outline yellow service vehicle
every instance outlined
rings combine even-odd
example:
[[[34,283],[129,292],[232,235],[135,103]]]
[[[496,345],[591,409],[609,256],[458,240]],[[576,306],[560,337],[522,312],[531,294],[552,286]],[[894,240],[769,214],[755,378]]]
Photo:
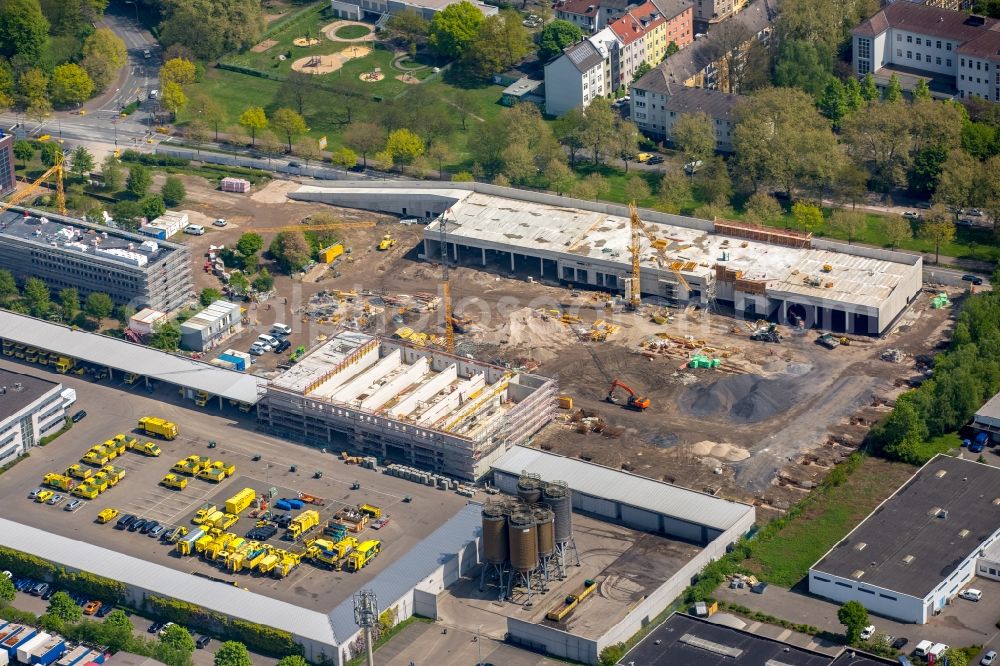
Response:
[[[127,447],[128,449],[150,457],[157,457],[161,455],[161,450],[159,446],[152,442],[148,442],[140,443],[138,439],[132,438],[127,443]]]
[[[66,474],[69,476],[80,479],[85,480],[89,478],[94,474],[94,470],[91,468],[82,466],[78,463],[74,463],[66,470]]]
[[[369,563],[377,556],[381,549],[381,541],[377,540],[368,540],[358,545],[353,551],[348,554],[345,567],[347,571],[358,571]]]
[[[185,489],[188,483],[188,478],[171,473],[163,477],[160,484],[166,487],[181,490]]]
[[[178,429],[175,423],[156,417],[147,417],[139,418],[138,424],[138,428],[147,434],[157,435],[167,440],[172,440],[176,438],[178,434]]]
[[[69,491],[76,485],[76,481],[71,477],[55,473],[49,473],[44,476],[42,484],[51,488],[61,491]]]
[[[198,524],[205,520],[209,516],[217,511],[218,509],[216,505],[209,503],[205,503],[196,511],[195,515],[192,519],[192,522]]]
[[[43,490],[37,494],[35,498],[35,502],[40,503],[45,503],[55,495],[54,491],[48,490]]]
[[[72,495],[85,499],[94,499],[101,493],[96,486],[92,485],[89,480],[74,488],[71,492]]]
[[[109,486],[116,486],[125,476],[127,471],[123,468],[109,465],[100,469],[100,474],[106,478]]]
[[[112,520],[120,514],[119,510],[115,508],[106,508],[99,513],[97,517],[96,521],[101,524],[105,524]]]

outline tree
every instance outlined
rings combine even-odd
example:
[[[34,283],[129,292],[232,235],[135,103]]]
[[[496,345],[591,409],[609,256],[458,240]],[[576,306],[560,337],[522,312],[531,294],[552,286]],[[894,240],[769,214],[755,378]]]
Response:
[[[479,107],[478,101],[474,94],[468,89],[461,88],[452,92],[450,98],[450,103],[460,114],[462,131],[466,131],[467,127],[467,118],[474,115]]]
[[[482,12],[472,4],[464,0],[461,2],[450,5],[434,15],[429,28],[429,43],[432,50],[440,56],[451,59],[458,58],[466,52],[476,37],[479,27],[485,21]]]
[[[682,207],[692,199],[692,188],[690,179],[678,170],[672,170],[664,175],[660,181],[657,195],[659,208],[666,212],[676,214],[680,212]]]
[[[273,287],[274,283],[274,279],[270,272],[267,268],[263,268],[260,272],[254,279],[252,283],[253,289],[258,292],[269,292]]]
[[[20,295],[15,279],[9,270],[0,269],[0,302],[5,304],[9,302]]]
[[[241,235],[236,244],[236,248],[239,253],[245,257],[253,255],[260,251],[263,247],[263,239],[260,234],[253,232],[246,232]]]
[[[395,39],[403,43],[411,56],[415,54],[418,44],[427,38],[429,30],[429,23],[418,11],[409,8],[392,14],[385,24],[386,31]]]
[[[553,133],[559,143],[568,150],[570,165],[575,165],[577,153],[585,147],[582,132],[584,124],[583,110],[579,107],[575,107],[556,120],[553,124]]]
[[[943,204],[935,204],[927,212],[918,229],[918,237],[933,242],[935,246],[935,263],[939,263],[939,253],[941,244],[951,242],[955,238],[956,228],[951,215]]]
[[[513,10],[504,10],[499,13],[485,18],[478,28],[475,37],[464,54],[465,64],[478,76],[485,78],[508,69],[521,60],[531,51],[531,40],[519,13]]]
[[[139,223],[143,215],[143,207],[138,201],[128,199],[119,201],[112,205],[111,210],[112,217],[117,225],[127,230],[136,231],[139,227]]]
[[[638,127],[631,121],[616,117],[614,121],[614,129],[610,144],[610,149],[613,154],[622,160],[625,165],[625,172],[628,173],[629,162],[638,156],[641,136]]]
[[[615,125],[614,120],[615,116],[608,100],[604,98],[595,98],[583,113],[583,122],[580,132],[580,137],[583,144],[591,148],[594,165],[598,163],[601,153],[607,151],[612,142]]]
[[[102,643],[108,646],[110,650],[121,651],[125,649],[133,639],[134,626],[126,614],[121,609],[114,609],[105,618],[102,626],[103,630],[103,638]]]
[[[177,114],[187,106],[189,101],[187,95],[179,84],[173,81],[169,81],[162,85],[161,98],[162,105],[171,113],[171,119],[176,119]]]
[[[838,209],[833,212],[828,222],[828,227],[833,230],[847,236],[850,245],[853,240],[863,233],[867,226],[867,215],[861,211]]]
[[[648,184],[644,178],[638,175],[633,175],[625,181],[624,188],[625,199],[629,202],[641,202],[651,196],[651,190]]]
[[[196,68],[193,62],[182,58],[175,58],[165,61],[160,69],[159,73],[161,84],[164,85],[169,82],[173,82],[181,86],[186,86],[194,83],[196,75]]]
[[[357,162],[358,156],[351,148],[344,146],[332,152],[330,159],[332,164],[347,169],[355,166]]]
[[[21,56],[25,62],[39,62],[45,54],[48,42],[49,23],[41,11],[39,0],[4,0],[0,5],[0,54],[10,57],[16,55]]]
[[[96,90],[104,90],[114,78],[116,73],[127,61],[127,49],[124,41],[108,28],[98,28],[85,39],[82,50],[83,56],[82,65],[94,84]]]
[[[840,122],[849,112],[850,108],[847,89],[841,81],[833,77],[828,77],[828,81],[823,90],[822,94],[817,102],[817,106],[822,114],[832,122],[836,127]]]
[[[130,168],[126,186],[129,193],[136,198],[140,199],[146,195],[152,183],[152,176],[147,167],[140,164],[133,164]]]
[[[163,3],[165,20],[159,26],[159,41],[167,47],[177,44],[187,45],[200,60],[214,60],[224,53],[244,50],[259,42],[264,27],[263,12],[259,0],[171,0]]]
[[[233,293],[241,295],[246,293],[249,287],[249,282],[245,274],[241,271],[233,271],[230,275],[228,285]]]
[[[70,596],[66,592],[58,591],[50,597],[47,613],[59,618],[64,622],[69,623],[78,621],[82,616],[82,610]]]
[[[709,159],[694,177],[695,186],[701,200],[722,206],[728,206],[733,193],[732,182],[726,166],[725,160],[718,155]]]
[[[102,163],[102,175],[105,189],[109,191],[117,191],[121,189],[124,183],[124,170],[119,159],[110,154],[105,157]]]
[[[168,645],[181,652],[192,653],[196,648],[195,642],[188,630],[180,625],[174,624],[165,629],[160,638],[161,643]]]
[[[71,63],[67,63],[55,67],[52,73],[50,84],[51,99],[54,104],[66,106],[80,104],[90,98],[94,90],[94,85],[84,68],[79,65]]]
[[[914,147],[912,134],[913,118],[911,114],[903,113],[893,105],[888,104],[870,103],[868,107],[845,118],[842,124],[842,136],[847,146],[848,154],[867,168],[871,175],[872,184],[878,191],[887,192],[905,182],[906,172],[911,163]]]
[[[166,322],[162,324],[155,325],[148,341],[149,346],[158,349],[166,351],[175,351],[179,346],[181,338],[181,333],[179,325],[174,322]]]
[[[192,97],[189,106],[189,113],[195,118],[204,122],[215,131],[215,141],[219,140],[218,132],[220,127],[226,123],[227,119],[225,109],[213,98],[206,95],[199,95]]]
[[[0,575],[0,603],[8,603],[14,600],[16,596],[16,589],[11,579],[4,575]],[[286,664],[286,666],[294,666],[291,664]],[[304,663],[300,666],[306,666]]]
[[[390,157],[393,163],[409,163],[424,153],[424,143],[422,139],[408,129],[397,129],[390,133],[386,142],[385,151]]]
[[[294,154],[304,160],[308,168],[310,161],[317,161],[322,159],[322,154],[317,141],[307,137],[295,144],[294,150]]]
[[[215,655],[214,666],[252,666],[252,660],[248,651],[245,645],[239,642],[233,641],[225,641]]]
[[[18,140],[14,142],[13,151],[15,158],[21,160],[22,164],[22,168],[27,168],[27,161],[31,159],[34,155],[35,150],[31,142],[24,140]]]
[[[757,224],[762,225],[772,222],[781,218],[784,212],[779,202],[772,196],[763,192],[758,192],[751,195],[747,201],[744,210],[747,221]]]
[[[873,76],[869,71],[862,80],[861,85],[861,94],[864,100],[870,102],[876,101],[879,97],[879,92]]]
[[[78,290],[75,288],[64,288],[59,293],[60,303],[62,307],[63,317],[64,321],[69,322],[75,319],[80,310],[80,299]]]
[[[818,206],[801,201],[796,201],[792,207],[792,215],[798,225],[805,231],[811,232],[820,228],[823,223],[823,217],[822,212]]]
[[[268,158],[269,164],[272,158],[277,157],[282,153],[284,146],[282,139],[272,131],[269,130],[262,135],[260,147],[261,152]]]
[[[269,252],[281,268],[287,273],[291,273],[301,269],[310,261],[311,255],[310,247],[302,231],[292,231],[288,232],[280,232],[269,245]]]
[[[653,69],[649,62],[644,60],[637,66],[633,74],[633,80],[636,81]]]
[[[268,120],[262,107],[258,106],[249,106],[240,117],[239,124],[251,133],[252,141],[252,145],[255,145],[257,131],[265,129],[268,125]]]
[[[576,181],[576,177],[572,170],[562,161],[558,160],[551,160],[544,170],[544,175],[549,184],[549,188],[555,191],[560,196],[571,188]]]
[[[304,120],[301,115],[289,108],[285,107],[276,110],[270,122],[272,127],[286,136],[288,144],[288,151],[292,152],[292,142],[293,138],[305,133],[308,129]]]
[[[901,216],[897,215],[891,215],[881,219],[882,231],[888,242],[891,248],[897,248],[903,241],[911,239],[913,235],[912,227],[909,221]]]
[[[545,26],[539,35],[538,40],[539,47],[538,56],[541,61],[545,62],[561,54],[565,48],[583,39],[583,34],[579,27],[567,20],[555,20]]]
[[[926,80],[920,77],[915,85],[912,94],[914,100],[931,100],[931,92],[928,84]]]
[[[43,107],[48,103],[48,97],[49,77],[45,72],[37,68],[30,68],[21,73],[18,79],[18,90],[22,101],[26,106]]]
[[[438,178],[444,181],[444,172],[443,168],[445,163],[454,159],[454,152],[447,142],[441,141],[437,141],[428,148],[427,152],[427,156],[436,166],[438,173]]]
[[[995,155],[988,160],[980,171],[978,177],[978,188],[982,202],[982,207],[986,213],[993,221],[995,233],[997,229],[997,224],[1000,220],[1000,155]]]
[[[164,202],[167,206],[176,206],[183,202],[186,196],[186,189],[183,183],[179,177],[175,175],[168,175],[161,189],[161,195]]]
[[[775,65],[775,83],[780,86],[800,88],[816,98],[821,94],[829,77],[832,63],[830,53],[823,44],[799,39],[789,39],[780,43],[778,56]]]
[[[308,664],[304,658],[298,655],[292,655],[283,658],[277,662],[277,666],[308,666]]]
[[[23,294],[25,302],[31,314],[36,317],[43,317],[47,315],[51,306],[49,289],[44,282],[36,278],[30,278],[25,282]]]
[[[100,292],[93,292],[87,296],[84,306],[84,310],[86,314],[99,322],[99,321],[108,317],[112,314],[114,307],[114,303],[108,294]]]
[[[143,216],[148,220],[153,220],[163,215],[166,211],[166,207],[163,199],[160,195],[152,194],[145,197],[139,202],[142,209]]]
[[[385,144],[383,131],[375,123],[365,122],[357,122],[349,125],[344,134],[344,143],[361,155],[364,168],[367,169],[367,156],[380,150]]]
[[[903,97],[902,87],[895,73],[893,73],[890,78],[887,86],[883,94],[883,100],[888,103],[893,104],[902,101]]]
[[[81,144],[74,149],[71,155],[71,163],[70,172],[75,176],[82,179],[95,168],[95,161],[93,156],[85,146]]]
[[[591,173],[583,179],[577,182],[573,187],[571,191],[573,196],[580,199],[588,199],[599,200],[600,197],[607,192],[608,186],[607,180],[598,173]]]
[[[838,621],[847,628],[845,632],[848,644],[853,645],[857,645],[860,639],[860,635],[862,631],[868,624],[868,614],[867,610],[861,603],[852,600],[844,603],[838,611]]]
[[[958,209],[970,207],[974,202],[977,195],[977,176],[982,166],[976,159],[961,149],[950,150],[942,165],[934,200],[950,205],[956,209],[956,218]]]
[[[40,153],[40,157],[43,164],[48,167],[54,166],[63,155],[62,147],[55,143],[44,143]]]

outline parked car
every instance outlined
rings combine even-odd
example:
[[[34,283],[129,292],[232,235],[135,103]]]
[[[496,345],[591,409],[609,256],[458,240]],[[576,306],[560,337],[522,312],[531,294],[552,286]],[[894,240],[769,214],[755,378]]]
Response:
[[[80,410],[73,414],[72,419],[73,424],[78,422],[87,416],[87,412],[84,410]]]
[[[665,160],[663,156],[657,155],[652,156],[647,162],[648,165],[655,165],[663,163]]]
[[[271,329],[271,334],[275,336],[286,336],[292,334],[292,328],[288,325],[281,323],[275,323]]]
[[[684,165],[684,171],[689,174],[693,174],[697,172],[703,165],[703,160],[695,160]]]
[[[998,653],[994,650],[989,650],[982,658],[980,661],[981,666],[990,666],[996,661]]]
[[[154,538],[158,537],[165,531],[165,527],[161,525],[157,525],[150,529],[149,529],[147,533],[149,537]]]
[[[199,649],[203,649],[211,642],[211,637],[203,635],[204,636],[200,636],[196,642],[196,647]]]
[[[47,500],[47,504],[51,505],[55,505],[65,499],[63,495],[56,494]]]
[[[980,601],[982,597],[982,591],[974,588],[968,588],[959,592],[959,596],[964,599],[976,602]]]
[[[970,274],[966,274],[962,276],[962,280],[965,281],[971,282],[975,285],[979,285],[983,284],[982,278],[978,276]]]
[[[149,522],[145,519],[139,518],[128,526],[128,531],[133,532],[140,530]]]
[[[127,514],[118,520],[115,526],[116,529],[125,530],[133,523],[138,519],[135,515],[131,514]]]
[[[159,526],[159,522],[155,520],[149,520],[138,530],[143,534],[148,534],[150,530],[155,528]]]
[[[920,220],[921,216],[917,213],[912,211],[905,211],[902,215],[904,218],[912,220]]]
[[[288,349],[292,344],[287,340],[282,340],[274,347],[273,352],[276,353],[282,353]]]
[[[93,615],[97,613],[100,609],[102,605],[102,602],[96,600],[92,600],[85,604],[83,610],[83,614],[88,615]]]
[[[144,49],[143,51],[143,55],[144,59],[150,59],[151,57],[151,53],[150,49]]]
[[[43,492],[42,488],[38,487],[29,492],[28,499],[33,499],[31,500],[37,499],[38,496]]]
[[[213,226],[219,227],[223,227],[227,226],[228,222],[226,219],[219,218],[213,221]]]
[[[83,506],[83,500],[78,499],[74,499],[68,502],[64,508],[65,511],[73,512]]]
[[[42,596],[50,588],[49,584],[43,582],[37,584],[31,588],[30,593],[33,596]]]
[[[652,153],[645,152],[641,152],[636,155],[635,160],[640,163],[645,163],[649,161],[653,157]]]
[[[865,641],[870,640],[874,635],[876,630],[874,625],[867,625],[862,631],[860,635],[860,640]]]
[[[46,490],[42,490],[35,496],[35,502],[40,503],[45,503],[55,495],[54,491]]]
[[[252,355],[256,356],[260,356],[265,353],[265,349],[261,346],[256,344],[252,344],[248,351]]]
[[[155,622],[151,624],[148,630],[148,633],[155,634],[159,632],[163,628],[164,624],[163,622]]]
[[[257,339],[256,343],[263,347],[273,348],[278,342],[277,338],[270,335],[264,334],[260,334]]]
[[[160,629],[157,634],[161,637],[162,637],[170,627],[174,626],[174,622],[166,622]]]
[[[110,604],[103,604],[100,608],[95,614],[96,617],[102,618],[104,617],[113,610],[113,606]]]
[[[203,226],[195,224],[191,224],[184,228],[184,233],[192,235],[202,235],[206,232]]]
[[[47,600],[51,598],[57,590],[51,586],[39,597],[43,600]]]

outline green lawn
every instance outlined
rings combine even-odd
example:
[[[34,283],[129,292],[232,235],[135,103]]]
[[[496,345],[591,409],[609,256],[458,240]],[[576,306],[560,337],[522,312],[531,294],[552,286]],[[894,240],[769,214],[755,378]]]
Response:
[[[819,558],[852,529],[917,469],[913,466],[876,458],[866,458],[842,485],[831,488],[794,518],[775,535],[765,540],[750,540],[752,557],[743,564],[761,579],[785,587],[792,587],[800,581]]]
[[[320,2],[292,13],[269,26],[260,41],[274,40],[278,43],[263,52],[248,51],[224,57],[223,62],[275,73],[287,73],[290,69],[290,63],[302,56],[332,53],[349,45],[342,42],[333,42],[320,33],[321,28],[334,20],[327,16],[328,3]],[[318,38],[320,43],[311,47],[300,47],[293,45],[293,39],[308,36],[312,38]],[[278,60],[278,55],[285,55],[287,59],[283,62]]]
[[[343,39],[357,39],[370,33],[369,29],[364,26],[354,25],[348,25],[337,29],[334,34],[337,37]]]

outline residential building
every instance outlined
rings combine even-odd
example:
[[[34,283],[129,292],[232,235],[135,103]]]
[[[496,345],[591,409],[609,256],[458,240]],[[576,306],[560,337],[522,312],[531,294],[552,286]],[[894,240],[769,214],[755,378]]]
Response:
[[[671,42],[682,48],[693,41],[693,8],[688,0],[649,0],[630,9],[595,34],[567,48],[562,55],[545,66],[545,84],[546,112],[557,117],[576,107],[586,107],[595,97],[613,94],[618,89],[631,83],[637,68],[646,63],[653,67],[664,58]]]
[[[0,196],[4,196],[13,191],[16,185],[15,178],[15,168],[13,150],[13,146],[15,139],[14,135],[5,133],[0,129]]]
[[[58,431],[62,427],[65,417],[64,402],[61,396],[63,385],[29,375],[0,369],[0,466],[7,464],[36,445],[41,438]]]
[[[339,18],[355,20],[370,19],[379,20],[405,10],[414,10],[426,20],[432,20],[436,13],[462,0],[330,0],[331,14]],[[479,0],[467,0],[488,17],[498,12],[498,7],[487,5]]]
[[[594,33],[606,27],[611,23],[625,15],[628,11],[642,6],[645,0],[558,0],[553,7],[555,18],[570,22],[578,26],[586,33]],[[653,0],[653,3],[661,14],[669,21],[683,15],[685,9],[691,8],[694,16],[692,0]],[[690,41],[694,33],[686,34],[678,27],[678,46],[682,46],[679,39],[685,37]]]
[[[921,80],[927,82],[936,97],[967,99],[974,96],[1000,103],[1000,20],[901,0],[887,6],[853,29],[853,71],[861,77],[871,72],[880,86],[885,86],[894,73],[905,90],[910,90]]]
[[[973,4],[972,0],[883,0],[883,4],[889,4],[896,1],[904,1],[947,9],[956,10],[970,10]]]
[[[612,94],[615,88],[614,65],[617,59],[618,43],[617,37],[609,27],[567,48],[562,55],[544,66],[546,113],[559,117],[575,107],[585,107],[595,98]]]
[[[181,349],[200,352],[213,348],[220,342],[228,338],[242,330],[242,314],[240,305],[224,300],[217,300],[192,317],[181,324]]]
[[[749,4],[750,0],[695,0],[695,21],[699,23],[699,26],[712,25],[723,21],[737,13],[743,9]]]
[[[194,295],[190,249],[185,245],[162,241],[108,227],[95,225],[76,219],[48,213],[44,215],[12,209],[0,215],[0,268],[7,269],[21,282],[33,277],[43,280],[54,291],[72,287],[77,289],[83,298],[94,292],[107,293],[116,304],[126,304],[137,310],[147,306],[167,313],[186,304]]]
[[[996,510],[999,504],[1000,468],[939,454],[921,468],[850,533],[825,554],[808,572],[809,592],[841,603],[851,600],[860,602],[871,612],[905,622],[924,624],[947,604],[984,568],[988,577],[998,578],[998,545],[1000,541],[1000,516]]]
[[[679,116],[686,113],[705,112],[713,122],[716,138],[716,150],[723,152],[732,152],[732,134],[735,123],[735,107],[743,97],[706,88],[693,88],[667,82],[662,69],[653,69],[633,85],[631,91],[631,118],[642,132],[659,140],[670,140],[673,126]]]

